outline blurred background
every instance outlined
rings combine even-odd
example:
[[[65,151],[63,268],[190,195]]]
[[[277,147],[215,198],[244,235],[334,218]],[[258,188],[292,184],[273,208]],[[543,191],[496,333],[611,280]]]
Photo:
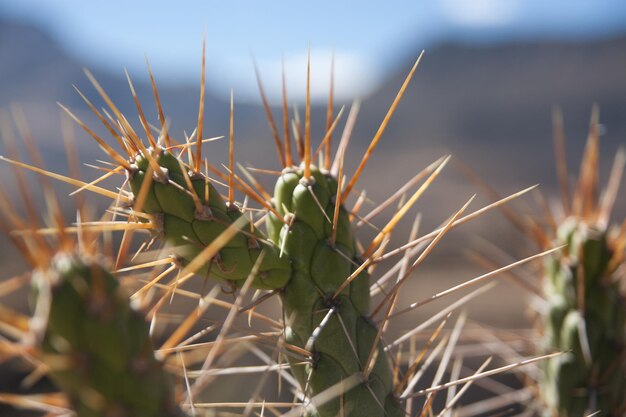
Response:
[[[62,116],[56,102],[64,103],[91,126],[98,126],[72,85],[78,86],[98,107],[104,105],[82,71],[90,69],[122,111],[134,122],[136,113],[123,71],[127,69],[151,121],[157,122],[145,61],[150,61],[173,132],[179,137],[194,130],[198,105],[202,38],[206,38],[207,82],[205,137],[228,133],[228,96],[234,90],[236,157],[243,165],[276,170],[278,164],[256,86],[253,61],[257,63],[272,105],[280,99],[281,68],[284,64],[290,102],[304,109],[307,47],[311,50],[313,137],[319,141],[323,135],[332,57],[335,56],[335,111],[357,98],[363,102],[346,163],[347,172],[353,172],[408,71],[422,50],[426,51],[411,84],[357,187],[366,188],[369,199],[364,212],[376,206],[418,171],[444,154],[453,154],[453,160],[415,209],[424,213],[422,231],[433,229],[477,191],[479,196],[474,208],[489,202],[489,196],[459,167],[466,164],[502,195],[509,194],[538,182],[550,201],[557,199],[552,139],[552,108],[559,105],[564,115],[569,165],[574,179],[585,142],[592,104],[598,103],[602,125],[601,160],[604,181],[617,148],[626,144],[626,2],[618,0],[446,0],[427,2],[342,2],[322,1],[302,3],[242,1],[233,2],[147,1],[120,2],[0,0],[0,109],[8,113],[20,106],[51,170],[67,173],[61,130]],[[516,259],[535,250],[499,213],[493,213],[447,236],[416,275],[416,284],[405,294],[405,303],[467,279],[484,271],[465,254],[470,245],[504,263],[505,256],[496,254],[493,243]],[[526,299],[506,283],[476,306],[476,318],[506,327],[529,327]],[[77,130],[77,147],[82,161],[89,162],[104,156],[89,137]],[[0,254],[7,277],[21,270],[10,247]],[[212,162],[225,162],[227,145],[218,142],[205,149]],[[540,218],[531,195],[515,205],[518,209]],[[613,217],[621,222],[626,213],[626,198],[619,198]],[[84,167],[84,178],[94,179],[99,173]],[[0,168],[2,179],[12,175],[5,163]],[[363,239],[373,236],[373,230],[362,230]],[[408,237],[400,231],[398,243]],[[261,179],[270,185],[272,177]],[[385,214],[376,223],[384,224]]]

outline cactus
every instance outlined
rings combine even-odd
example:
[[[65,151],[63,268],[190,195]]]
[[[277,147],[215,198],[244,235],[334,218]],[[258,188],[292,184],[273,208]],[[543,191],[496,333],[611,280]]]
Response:
[[[124,151],[119,153],[70,112],[66,110],[118,165],[127,174],[127,188],[118,193],[55,174],[46,174],[126,204],[115,212],[123,211],[130,221],[121,230],[146,229],[166,243],[171,258],[181,269],[182,280],[165,286],[170,291],[194,274],[209,277],[236,288],[249,286],[280,294],[283,306],[284,342],[289,348],[287,358],[302,391],[307,415],[319,417],[346,416],[399,417],[406,413],[398,397],[417,373],[420,355],[400,379],[382,342],[380,325],[370,318],[387,305],[383,325],[389,319],[400,286],[450,228],[524,193],[518,193],[460,219],[466,204],[445,226],[382,257],[380,250],[399,221],[440,172],[448,159],[440,160],[424,171],[430,176],[364,251],[352,233],[352,215],[344,205],[415,71],[418,59],[397,95],[351,181],[344,186],[342,179],[343,160],[346,143],[340,143],[336,164],[331,171],[330,138],[336,123],[329,117],[326,136],[322,142],[322,168],[313,164],[310,139],[310,113],[308,80],[305,132],[297,138],[301,164],[293,163],[288,133],[285,129],[285,147],[275,138],[283,167],[271,197],[263,197],[261,190],[249,186],[233,172],[231,131],[231,155],[228,175],[201,161],[204,83],[202,75],[200,112],[195,140],[177,145],[169,135],[154,80],[150,72],[162,129],[156,139],[145,118],[129,77],[129,82],[148,144],[144,142],[89,73],[88,75],[117,120],[104,115],[84,99]],[[59,255],[49,268],[56,284],[51,293],[64,301],[60,304],[51,301],[50,329],[67,329],[69,342],[60,347],[94,343],[94,356],[106,371],[134,373],[139,355],[144,377],[149,374],[150,384],[142,385],[130,378],[128,387],[116,387],[109,382],[116,377],[103,374],[103,381],[86,379],[79,366],[77,374],[53,371],[52,376],[71,399],[79,415],[107,415],[84,398],[83,392],[96,392],[115,403],[124,403],[129,415],[176,415],[160,363],[153,358],[144,319],[132,310],[117,288],[115,279],[100,263],[79,255]],[[370,288],[368,268],[383,259],[409,251],[405,261],[419,252],[423,250],[411,267],[407,266],[374,313],[370,313]],[[267,210],[266,233],[260,230],[251,215],[233,201],[236,187]],[[487,279],[525,261],[521,261],[421,301],[410,309]],[[222,197],[208,176],[208,170],[229,183],[229,197]],[[57,334],[44,336],[44,350],[59,350]],[[78,326],[97,333],[86,342],[83,334],[71,333]],[[107,295],[104,308],[90,302],[100,291]],[[430,410],[433,392],[455,384],[432,387],[423,412]],[[45,174],[44,170],[4,158],[8,162]],[[190,390],[189,396],[204,385],[201,375]],[[179,148],[189,156],[187,163],[173,153]],[[114,346],[104,341],[117,338],[128,343]],[[157,393],[163,396],[148,405],[148,396]],[[201,370],[206,370],[212,364],[213,350]],[[125,255],[123,243],[118,256],[118,267]],[[271,126],[276,127],[266,104]],[[65,228],[59,227],[55,232],[65,234]],[[166,345],[175,345],[174,337]]]
[[[268,222],[269,241],[255,228],[252,235],[239,226],[234,237],[222,246],[216,255],[195,272],[241,285],[249,275],[256,260],[264,252],[253,286],[264,289],[279,289],[284,307],[286,342],[311,352],[312,364],[305,369],[295,365],[293,369],[308,396],[313,397],[333,385],[353,375],[364,372],[373,343],[379,345],[376,358],[368,377],[359,385],[346,393],[344,416],[398,416],[399,405],[392,393],[393,386],[390,365],[382,347],[376,342],[377,328],[367,317],[369,306],[369,281],[365,272],[335,297],[336,293],[360,263],[347,212],[340,206],[336,227],[331,224],[330,217],[334,216],[338,184],[333,177],[311,165],[311,176],[304,178],[304,169],[289,168],[278,178],[273,201],[277,214],[271,213]],[[243,215],[234,205],[227,206],[218,193],[204,176],[189,174],[193,190],[187,187],[180,164],[168,151],[161,151],[154,159],[168,178],[167,182],[154,178],[142,209],[147,213],[159,216],[159,228],[165,239],[176,247],[177,253],[185,264],[198,257],[201,251]],[[149,166],[146,158],[136,157],[136,164],[129,173],[131,189],[139,196]],[[338,415],[340,398],[336,398],[318,410],[321,417]],[[208,197],[199,209],[187,191],[202,195],[208,183]],[[289,219],[286,225],[278,216]],[[328,313],[330,317],[321,325]],[[312,335],[319,328],[319,335]]]
[[[555,221],[555,234],[552,240],[564,248],[545,260],[544,277],[544,296],[548,305],[547,311],[541,318],[544,351],[562,351],[567,353],[542,363],[543,374],[540,380],[540,389],[546,405],[545,414],[549,416],[578,417],[597,412],[602,416],[623,416],[626,411],[626,364],[624,360],[626,340],[626,301],[619,278],[618,268],[624,265],[625,256],[624,245],[626,238],[625,231],[610,227],[608,220],[618,187],[624,160],[623,152],[618,153],[612,177],[602,199],[596,197],[596,186],[598,175],[598,112],[594,109],[589,137],[578,184],[572,204],[568,202],[567,171],[564,165],[562,136],[557,129],[557,149],[562,153],[559,161],[565,217]],[[562,123],[557,113],[557,127]]]
[[[390,363],[379,340],[377,326],[367,318],[369,307],[369,281],[365,271],[346,287],[343,282],[361,265],[347,212],[340,204],[341,191],[335,178],[327,172],[323,172],[307,161],[300,167],[286,167],[277,182],[269,213],[267,238],[252,224],[249,228],[241,211],[231,202],[226,203],[199,168],[198,156],[186,164],[155,142],[149,149],[137,143],[138,153],[131,156],[133,163],[125,165],[134,199],[134,209],[149,214],[155,229],[172,248],[182,265],[191,268],[193,272],[228,282],[237,287],[244,283],[257,259],[261,260],[251,286],[262,289],[279,289],[284,308],[286,341],[308,352],[310,363],[307,367],[296,366],[297,359],[292,358],[293,369],[307,397],[312,398],[351,376],[359,378],[357,386],[343,392],[311,412],[322,417],[329,417],[341,414],[347,416],[396,416],[404,414],[394,394]],[[221,244],[210,257],[202,255],[227,228],[234,230],[234,236]]]

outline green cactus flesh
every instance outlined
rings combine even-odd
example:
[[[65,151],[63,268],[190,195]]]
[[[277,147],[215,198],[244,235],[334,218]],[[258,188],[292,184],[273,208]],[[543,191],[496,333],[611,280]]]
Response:
[[[45,272],[37,272],[34,277],[38,305],[49,303],[49,315],[41,340],[42,361],[50,368],[50,377],[66,394],[77,417],[114,417],[123,416],[146,417],[174,417],[183,415],[175,405],[173,393],[160,362],[155,359],[152,345],[149,335],[149,326],[142,315],[132,309],[127,296],[123,294],[115,278],[96,261],[86,260],[75,255],[62,254],[56,256],[50,269]],[[47,296],[45,288],[50,288]]]
[[[311,350],[312,360],[307,366],[295,365],[292,369],[309,399],[330,387],[341,385],[341,381],[355,375],[363,379],[356,387],[338,394],[330,401],[318,407],[316,415],[322,417],[343,416],[364,417],[401,416],[405,414],[393,394],[393,381],[389,360],[380,342],[373,369],[365,381],[364,368],[376,339],[378,328],[366,318],[369,308],[369,285],[367,273],[363,272],[333,300],[333,295],[360,264],[347,212],[340,206],[335,241],[331,242],[333,216],[338,182],[332,177],[311,166],[312,175],[309,180],[303,178],[303,169],[286,169],[276,183],[273,204],[279,214],[292,220],[286,226],[272,213],[268,219],[268,236],[291,257],[294,269],[293,276],[282,292],[286,339],[288,343]]]
[[[544,348],[547,352],[562,351],[566,353],[545,362],[542,389],[550,416],[582,417],[588,413],[598,411],[600,416],[622,416],[626,408],[626,367],[624,363],[626,322],[626,304],[620,293],[619,282],[611,277],[610,262],[612,255],[606,232],[592,228],[572,218],[560,227],[557,238],[565,247],[561,254],[548,259],[545,294],[550,307],[544,322]]]
[[[169,152],[162,150],[155,158],[167,180],[155,178],[147,191],[147,196],[140,210],[154,216],[154,221],[158,223],[158,232],[171,246],[178,259],[183,265],[187,264],[243,214],[235,207],[228,207],[216,189],[199,174],[191,174],[189,178],[195,193],[202,202],[202,211],[198,212],[185,178],[189,174],[183,171],[177,159]],[[265,237],[255,228],[253,232],[249,232],[248,225],[244,224],[236,235],[220,249],[218,253],[198,274],[225,281],[237,286],[243,285],[259,255],[264,252],[259,267],[259,272],[253,283],[254,288],[269,289],[283,288],[291,276],[291,267],[289,259],[285,256],[281,257],[279,249],[265,242]],[[135,196],[139,195],[149,166],[147,159],[142,156],[136,156],[134,170],[129,172],[129,183]]]

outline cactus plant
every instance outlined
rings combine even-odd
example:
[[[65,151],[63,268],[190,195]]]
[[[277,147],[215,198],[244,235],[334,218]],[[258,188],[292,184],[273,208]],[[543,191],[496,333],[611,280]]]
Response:
[[[626,256],[624,249],[626,238],[624,227],[612,227],[609,221],[611,209],[615,199],[624,165],[624,151],[617,154],[611,180],[602,197],[597,197],[599,140],[598,109],[594,107],[589,136],[573,201],[569,202],[569,191],[561,126],[561,115],[556,113],[556,128],[557,148],[560,152],[559,164],[564,217],[553,216],[554,235],[540,235],[540,241],[546,243],[551,240],[563,246],[562,250],[546,259],[544,271],[544,296],[548,304],[547,310],[540,320],[543,333],[543,351],[561,350],[567,353],[542,364],[543,374],[539,381],[546,407],[545,414],[554,417],[578,417],[597,412],[602,416],[623,416],[626,411],[626,364],[624,360],[626,340],[626,299],[619,276],[619,268],[623,267]]]
[[[310,146],[307,130],[306,158],[301,167],[286,166],[277,182],[268,217],[268,238],[253,226],[241,221],[243,213],[231,202],[225,202],[201,170],[199,152],[187,165],[155,142],[148,149],[134,139],[138,153],[130,155],[134,163],[125,165],[134,198],[134,209],[151,215],[154,226],[167,242],[174,246],[179,261],[197,273],[229,282],[236,286],[241,286],[249,275],[256,260],[261,259],[252,286],[263,289],[279,289],[284,308],[286,341],[308,352],[310,364],[304,367],[294,365],[293,369],[306,396],[311,398],[351,377],[358,377],[358,384],[312,411],[321,417],[334,416],[340,413],[347,416],[395,416],[404,414],[394,394],[391,367],[379,338],[377,326],[367,317],[369,310],[369,281],[365,271],[347,286],[344,281],[356,271],[360,264],[348,214],[341,205],[342,191],[334,177],[310,163]],[[209,257],[202,254],[228,227],[235,228],[234,236]]]
[[[189,174],[189,167],[180,163],[169,151],[157,150],[154,156],[143,157],[139,154],[135,159],[135,163],[129,167],[128,173],[131,190],[136,197],[142,192],[142,185],[146,186],[146,197],[142,206],[143,211],[154,216],[155,226],[169,243],[177,248],[176,252],[182,265],[187,265],[199,256],[201,251],[240,219],[244,220],[242,213],[236,206],[226,204],[218,192],[205,176]],[[288,257],[280,257],[279,249],[265,240],[258,229],[253,227],[252,232],[246,231],[248,222],[239,221],[235,235],[221,246],[218,252],[202,268],[194,271],[239,286],[243,285],[257,259],[262,256],[258,274],[254,282],[254,287],[262,289],[275,289],[284,287],[291,275],[291,267]],[[144,179],[150,175],[150,157],[154,159],[162,173],[160,178],[156,175],[148,181]]]
[[[312,361],[306,368],[293,367],[302,386],[309,389],[311,397],[355,374],[363,376],[359,385],[345,393],[345,399],[338,398],[317,408],[320,416],[348,415],[361,416],[402,416],[403,412],[394,396],[392,372],[383,347],[378,340],[378,328],[369,318],[369,281],[366,273],[362,272],[348,285],[344,285],[345,279],[355,273],[362,261],[358,257],[346,210],[340,206],[332,224],[325,217],[335,213],[335,204],[340,204],[340,199],[334,199],[338,186],[334,179],[311,166],[311,175],[307,178],[303,168],[282,174],[277,184],[274,196],[276,205],[284,215],[291,214],[289,224],[283,227],[274,215],[270,215],[270,234],[293,260],[294,270],[291,280],[281,293],[284,307],[286,341],[311,352]],[[311,205],[316,198],[324,210]],[[346,404],[342,410],[340,400]]]
[[[48,175],[107,196],[126,205],[120,209],[128,216],[129,222],[116,228],[124,230],[146,229],[165,242],[171,255],[165,261],[181,267],[174,283],[165,286],[169,291],[194,274],[212,278],[236,288],[249,286],[278,293],[283,303],[284,343],[290,347],[288,358],[303,394],[307,415],[320,417],[347,416],[400,416],[406,413],[398,397],[416,374],[420,355],[400,380],[382,341],[380,324],[371,318],[385,307],[384,323],[390,317],[400,286],[449,229],[524,193],[518,193],[465,217],[460,217],[467,204],[441,228],[383,256],[381,251],[398,222],[437,176],[447,161],[442,159],[424,171],[429,177],[364,250],[358,243],[351,226],[354,215],[344,207],[370,155],[380,139],[418,64],[418,59],[396,97],[351,181],[345,184],[342,177],[346,142],[340,144],[335,164],[331,168],[330,139],[336,123],[329,118],[326,135],[320,146],[322,161],[320,168],[312,163],[316,156],[311,149],[308,80],[305,128],[298,136],[297,142],[301,164],[293,163],[287,128],[284,143],[277,137],[276,143],[283,167],[271,198],[264,198],[262,190],[248,185],[234,173],[231,129],[231,156],[227,175],[202,160],[204,73],[202,77],[200,110],[196,138],[179,145],[170,137],[154,79],[150,73],[162,129],[156,138],[144,115],[129,77],[131,89],[148,144],[137,133],[90,74],[90,78],[113,114],[106,117],[85,99],[87,103],[117,142],[122,152],[115,149],[66,109],[118,166],[114,171],[126,171],[128,188],[118,193],[55,174]],[[55,275],[93,285],[100,282],[92,276],[104,276],[121,316],[138,327],[142,350],[149,344],[142,322],[117,295],[114,278],[99,264],[78,256],[67,256],[63,262],[55,263]],[[400,277],[374,311],[370,313],[370,288],[368,268],[386,258],[406,252],[411,256],[420,254],[410,267],[404,267]],[[267,210],[266,233],[257,228],[256,221],[233,200],[236,187]],[[60,386],[74,399],[73,389],[90,385],[74,374],[55,376]],[[86,316],[84,301],[69,283],[58,294],[72,298],[70,305],[76,305],[75,318]],[[416,303],[411,309],[492,277],[506,267]],[[150,368],[154,373],[154,391],[166,392],[158,362],[150,360]],[[208,171],[229,183],[228,196],[223,198],[209,178]],[[443,367],[428,394],[455,384],[438,386]],[[204,385],[201,375],[189,391],[189,395]],[[179,148],[189,156],[187,163],[173,152]],[[112,352],[104,342],[99,347],[104,358]],[[103,326],[94,341],[110,333],[110,328]],[[44,173],[41,169],[3,158],[14,164]],[[202,366],[204,372],[212,363],[213,350]],[[62,307],[59,316],[50,319],[50,323],[64,322]],[[114,360],[132,359],[123,351]],[[118,260],[123,259],[126,249],[123,241]],[[133,411],[134,415],[151,415],[147,410]],[[267,104],[270,123],[278,136]],[[168,405],[163,412],[178,413]],[[423,411],[431,407],[430,396]],[[62,226],[55,233],[67,233]],[[145,288],[156,286],[154,279]],[[74,403],[80,413],[80,400]],[[284,114],[288,115],[285,96]]]
[[[600,129],[598,107],[594,106],[585,150],[575,191],[571,196],[563,130],[563,119],[559,108],[555,109],[553,115],[557,173],[560,187],[560,207],[549,206],[542,195],[538,193],[538,200],[545,217],[541,224],[532,217],[523,217],[513,210],[504,211],[512,223],[540,247],[561,247],[545,259],[540,274],[544,285],[540,289],[524,283],[525,288],[535,296],[536,320],[542,336],[537,352],[563,352],[541,364],[541,373],[530,373],[532,383],[542,401],[540,406],[534,403],[529,406],[546,416],[559,417],[592,415],[622,416],[626,410],[626,365],[623,360],[626,337],[626,296],[621,282],[626,258],[626,224],[610,224],[609,219],[618,194],[626,158],[623,148],[617,152],[609,181],[602,194],[598,193],[599,171],[599,135]],[[496,198],[497,193],[490,189],[490,193]]]

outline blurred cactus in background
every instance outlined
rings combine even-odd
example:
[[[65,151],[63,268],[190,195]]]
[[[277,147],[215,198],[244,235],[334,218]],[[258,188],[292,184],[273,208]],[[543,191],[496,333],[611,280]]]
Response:
[[[45,331],[41,337],[39,358],[50,370],[49,375],[68,398],[71,407],[79,417],[116,416],[174,417],[183,415],[176,407],[173,392],[172,381],[167,378],[160,362],[156,360],[145,317],[130,307],[128,297],[120,288],[116,279],[96,260],[75,254],[59,253],[54,256],[48,270],[35,272],[33,282],[38,292],[34,320],[45,325]]]
[[[72,232],[63,220],[59,202],[53,190],[44,179],[43,188],[48,207],[47,215],[51,218],[51,227],[43,227],[38,222],[34,189],[21,189],[25,210],[0,191],[1,225],[33,269],[28,273],[4,282],[0,293],[7,295],[21,287],[17,282],[30,283],[32,318],[0,305],[0,318],[6,333],[9,337],[0,339],[4,359],[20,354],[36,368],[31,377],[47,374],[66,396],[59,398],[53,394],[41,396],[37,399],[28,397],[18,398],[0,394],[0,398],[18,406],[38,403],[38,408],[52,412],[62,411],[64,407],[71,408],[78,417],[113,417],[118,416],[179,417],[183,415],[176,403],[173,377],[166,374],[163,363],[156,358],[145,314],[132,307],[126,289],[122,288],[111,272],[113,268],[102,252],[102,243],[96,239],[99,234],[89,230],[86,221],[84,230]],[[78,204],[79,219],[87,213],[83,204]],[[15,171],[19,184],[26,183],[20,171]]]
[[[617,196],[625,159],[623,149],[617,153],[611,177],[601,197],[598,196],[599,121],[597,107],[592,114],[590,131],[577,185],[571,203],[565,161],[560,114],[556,114],[558,162],[562,195],[563,215],[550,218],[553,230],[540,238],[547,244],[562,246],[562,250],[546,259],[544,271],[544,295],[549,307],[541,320],[543,331],[543,348],[545,352],[564,351],[563,355],[548,360],[542,364],[543,376],[540,380],[540,389],[547,406],[545,414],[549,416],[580,417],[597,412],[602,416],[622,417],[626,412],[626,301],[623,282],[626,240],[626,223],[614,225],[609,222],[610,213]]]

